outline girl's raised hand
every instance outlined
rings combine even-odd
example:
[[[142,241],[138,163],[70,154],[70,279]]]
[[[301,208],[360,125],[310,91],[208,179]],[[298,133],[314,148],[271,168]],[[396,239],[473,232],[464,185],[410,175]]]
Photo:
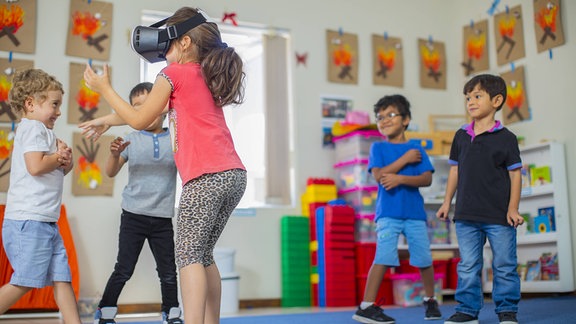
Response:
[[[101,93],[106,87],[110,87],[110,83],[108,70],[108,66],[106,63],[103,67],[102,73],[98,73],[92,69],[90,65],[87,64],[83,75],[86,86],[92,90],[96,92]]]

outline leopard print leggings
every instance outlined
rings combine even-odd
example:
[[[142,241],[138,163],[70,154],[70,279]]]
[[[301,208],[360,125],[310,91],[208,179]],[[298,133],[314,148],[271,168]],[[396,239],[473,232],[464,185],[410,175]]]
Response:
[[[213,254],[214,247],[224,228],[231,214],[243,196],[247,183],[246,170],[234,169],[218,173],[206,174],[187,182],[183,187],[178,209],[176,244],[175,248],[176,262],[179,269],[189,265],[199,263],[207,267],[214,263]]]

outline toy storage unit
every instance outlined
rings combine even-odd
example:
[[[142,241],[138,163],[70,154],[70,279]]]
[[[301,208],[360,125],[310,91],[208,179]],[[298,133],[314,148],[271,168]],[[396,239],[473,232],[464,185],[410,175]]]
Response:
[[[381,141],[385,139],[377,130],[357,130],[341,136],[334,137],[333,140],[335,147],[336,160],[341,162],[344,161],[349,161],[355,159],[366,159],[369,157],[370,149],[372,143]]]
[[[309,218],[302,216],[283,216],[281,220],[281,242],[282,294],[281,305],[284,307],[306,307],[311,305],[311,289],[310,274],[311,272],[309,246],[310,242],[309,225]]]
[[[354,159],[337,163],[333,166],[337,173],[336,180],[337,187],[341,190],[352,188],[359,186],[376,186],[377,183],[372,175],[368,171],[368,164],[369,160],[366,158],[354,158]]]
[[[346,203],[353,207],[357,215],[357,217],[361,218],[367,215],[372,215],[375,213],[377,196],[378,188],[377,186],[356,186],[351,188],[340,190],[338,192],[339,197],[346,201]]]

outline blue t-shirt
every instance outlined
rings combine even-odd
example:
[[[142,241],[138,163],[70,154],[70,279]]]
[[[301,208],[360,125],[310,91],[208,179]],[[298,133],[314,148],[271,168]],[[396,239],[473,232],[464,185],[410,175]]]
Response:
[[[387,191],[383,186],[379,184],[377,197],[375,221],[383,217],[387,217],[401,219],[409,219],[426,220],[426,213],[424,209],[424,203],[418,187],[402,185]],[[421,162],[406,165],[396,174],[410,176],[416,176],[428,171],[435,172],[427,154],[421,146],[412,142],[400,143],[378,142],[371,145],[370,155],[368,169],[370,173],[373,168],[382,168],[392,163],[411,149],[416,149],[420,150],[422,157]]]
[[[168,131],[156,134],[142,130],[128,134],[124,140],[131,142],[121,154],[128,165],[129,171],[128,182],[123,191],[122,209],[132,213],[149,216],[169,218],[174,216],[177,170],[175,164]]]

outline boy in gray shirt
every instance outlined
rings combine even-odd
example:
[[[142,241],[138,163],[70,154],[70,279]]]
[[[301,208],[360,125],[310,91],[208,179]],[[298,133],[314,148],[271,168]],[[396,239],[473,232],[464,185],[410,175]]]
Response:
[[[110,154],[106,167],[106,172],[109,177],[114,177],[127,161],[129,170],[128,182],[122,194],[122,211],[119,238],[119,248],[115,268],[109,279],[94,317],[94,324],[115,323],[114,318],[117,312],[117,301],[126,282],[131,278],[145,240],[147,240],[155,260],[161,285],[163,323],[168,324],[182,323],[177,295],[178,291],[174,249],[174,234],[172,220],[174,213],[177,172],[171,147],[169,132],[162,127],[164,116],[159,116],[147,129],[129,133],[125,140],[119,137],[112,141],[110,148]],[[134,87],[130,94],[130,103],[136,108],[145,101],[152,87],[152,83],[144,82]]]

